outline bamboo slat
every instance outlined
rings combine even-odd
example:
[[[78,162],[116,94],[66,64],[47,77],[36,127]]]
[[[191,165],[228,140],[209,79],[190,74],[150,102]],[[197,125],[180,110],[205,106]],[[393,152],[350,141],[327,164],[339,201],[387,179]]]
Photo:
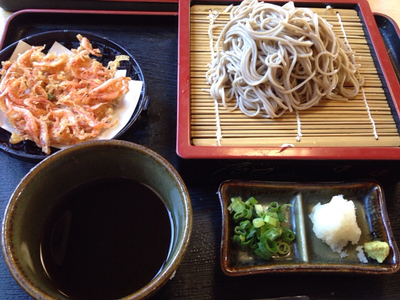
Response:
[[[355,54],[356,61],[360,66],[360,73],[365,79],[363,90],[353,99],[345,101],[322,99],[318,105],[303,111],[287,113],[277,119],[267,119],[256,117],[248,117],[238,110],[230,111],[221,106],[216,109],[215,101],[208,92],[209,86],[206,81],[206,74],[211,58],[211,49],[209,33],[210,19],[210,13],[217,11],[219,15],[214,21],[213,25],[221,25],[213,29],[213,35],[218,36],[223,27],[229,19],[229,13],[223,12],[228,6],[214,5],[194,5],[191,9],[190,39],[191,43],[191,138],[194,146],[204,146],[219,145],[226,146],[280,146],[284,144],[291,144],[304,147],[350,147],[355,146],[364,147],[400,147],[400,136],[394,116],[398,114],[390,107],[390,102],[385,93],[385,85],[376,66],[370,44],[365,34],[362,22],[356,10],[350,9],[338,9],[312,8],[312,10],[324,18],[332,25],[335,32],[340,38],[344,38],[343,27],[348,41]],[[222,137],[217,141],[218,128]],[[342,25],[339,20],[337,13],[339,13]]]

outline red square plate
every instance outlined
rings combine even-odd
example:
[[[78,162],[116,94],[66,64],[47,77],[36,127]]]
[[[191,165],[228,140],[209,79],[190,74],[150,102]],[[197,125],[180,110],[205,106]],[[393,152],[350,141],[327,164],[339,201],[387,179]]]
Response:
[[[183,158],[199,158],[234,159],[238,158],[247,159],[322,159],[335,160],[342,159],[365,160],[369,159],[380,160],[395,160],[400,159],[400,149],[399,145],[391,146],[358,146],[358,144],[350,146],[340,142],[332,146],[317,146],[311,145],[301,146],[301,143],[289,144],[283,143],[278,146],[234,146],[194,145],[191,133],[191,57],[191,19],[190,14],[192,6],[198,4],[194,1],[179,1],[179,35],[178,82],[177,151],[178,155]],[[351,0],[311,1],[300,0],[294,1],[295,7],[324,8],[329,5],[335,9],[351,9],[356,11],[360,20],[370,49],[373,54],[375,66],[379,72],[384,87],[394,120],[399,119],[400,95],[400,86],[394,69],[367,0]],[[236,5],[241,2],[227,1],[219,1],[217,4]],[[200,5],[215,5],[214,1],[201,1]],[[279,0],[273,2],[281,6],[289,1]],[[395,127],[398,135],[399,123],[396,121]]]

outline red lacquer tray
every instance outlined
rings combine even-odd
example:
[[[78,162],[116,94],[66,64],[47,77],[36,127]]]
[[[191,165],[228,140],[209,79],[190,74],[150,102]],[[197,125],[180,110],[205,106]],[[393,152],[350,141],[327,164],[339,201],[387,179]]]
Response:
[[[400,160],[400,147],[386,146],[381,147],[365,146],[350,146],[343,147],[339,145],[333,147],[329,146],[318,147],[297,145],[288,147],[281,146],[277,147],[263,146],[201,146],[192,144],[191,129],[191,93],[190,74],[191,70],[190,53],[190,9],[194,4],[212,5],[217,2],[205,0],[200,2],[190,1],[179,1],[179,25],[178,86],[177,133],[177,144],[176,151],[181,158],[197,158],[234,159],[238,158],[257,159],[298,159],[357,160]],[[398,119],[400,104],[400,85],[383,40],[367,0],[351,0],[311,1],[300,0],[293,3],[297,6],[322,8],[328,5],[338,9],[343,8],[355,9],[361,20],[365,35],[369,42],[371,50],[375,55],[375,66],[380,69],[382,80],[386,86],[388,99],[391,103],[394,119]],[[227,1],[218,1],[220,5],[238,4],[241,2]],[[282,5],[288,2],[279,0],[273,2]]]

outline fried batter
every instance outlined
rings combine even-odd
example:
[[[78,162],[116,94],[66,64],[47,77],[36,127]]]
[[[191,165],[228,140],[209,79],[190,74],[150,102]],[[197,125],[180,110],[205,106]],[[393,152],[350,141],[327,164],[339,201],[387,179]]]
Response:
[[[13,143],[28,139],[34,141],[46,154],[50,154],[50,146],[56,144],[72,145],[85,140],[96,137],[103,129],[112,127],[118,121],[113,119],[113,112],[118,99],[129,91],[129,77],[114,77],[120,60],[127,57],[120,57],[106,67],[89,55],[101,56],[100,49],[93,49],[90,41],[86,38],[80,35],[76,36],[80,42],[78,49],[72,49],[72,54],[64,53],[60,55],[53,53],[44,54],[43,47],[33,47],[21,55],[14,62],[6,61],[2,63],[0,89],[0,108],[11,123],[19,133],[14,133],[10,139]]]

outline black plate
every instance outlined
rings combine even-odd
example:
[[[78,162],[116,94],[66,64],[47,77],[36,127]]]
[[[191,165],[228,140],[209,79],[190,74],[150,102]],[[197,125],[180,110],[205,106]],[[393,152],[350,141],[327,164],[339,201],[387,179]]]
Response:
[[[121,62],[119,69],[123,69],[127,71],[127,75],[134,80],[138,80],[143,82],[142,90],[138,102],[137,106],[129,121],[113,138],[119,137],[128,130],[139,116],[142,110],[146,108],[148,99],[146,89],[145,81],[143,73],[135,58],[127,51],[119,45],[105,37],[98,36],[89,32],[76,31],[72,30],[57,30],[32,35],[22,39],[22,41],[35,46],[47,45],[44,50],[45,53],[52,45],[56,41],[69,49],[79,47],[79,42],[76,36],[79,34],[88,38],[92,44],[93,48],[99,48],[102,54],[97,60],[106,66],[108,62],[114,60],[116,55],[126,55],[130,57],[130,60]],[[17,144],[11,144],[9,141],[11,134],[2,128],[0,128],[0,150],[14,157],[29,160],[39,161],[49,156],[42,152],[41,148],[37,147],[35,143],[29,140],[23,141]],[[17,41],[0,51],[0,61],[5,61],[9,59],[13,52],[19,41]],[[57,148],[51,147],[51,153],[57,152]]]

